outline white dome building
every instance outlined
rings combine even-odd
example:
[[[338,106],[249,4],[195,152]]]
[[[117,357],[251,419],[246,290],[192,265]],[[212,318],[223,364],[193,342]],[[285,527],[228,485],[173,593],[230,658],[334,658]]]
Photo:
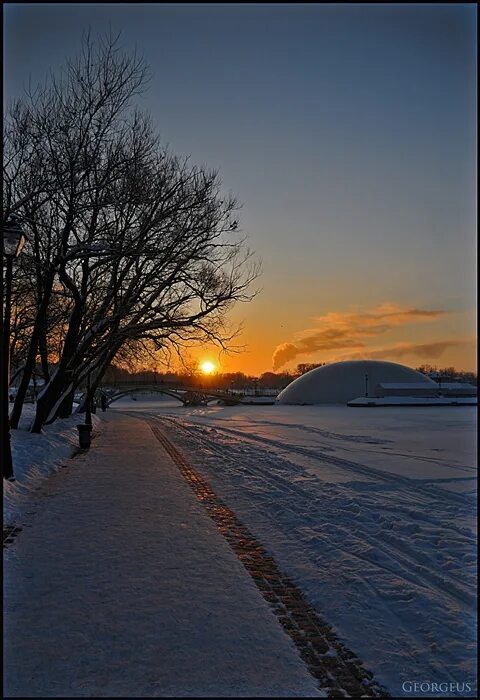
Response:
[[[337,362],[316,368],[295,379],[277,396],[277,402],[283,404],[343,404],[367,394],[371,397],[385,395],[386,392],[398,395],[435,396],[439,386],[428,377],[406,366],[386,361],[361,360]]]

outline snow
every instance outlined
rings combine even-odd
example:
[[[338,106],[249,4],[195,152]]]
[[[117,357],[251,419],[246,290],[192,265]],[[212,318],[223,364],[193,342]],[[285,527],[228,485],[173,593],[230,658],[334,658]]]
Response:
[[[44,483],[34,517],[5,552],[4,579],[4,691],[8,697],[312,697],[324,696],[259,590],[145,422],[123,417],[109,410],[94,449],[76,457],[71,466],[58,472]]]
[[[351,407],[394,406],[416,406],[418,407],[425,406],[439,407],[461,405],[468,406],[477,406],[477,397],[460,397],[456,398],[438,397],[392,396],[386,397],[360,397],[349,401],[347,405]]]
[[[381,382],[377,385],[382,388],[392,389],[409,390],[417,390],[415,389],[425,390],[425,388],[430,388],[430,386],[425,384],[425,382],[398,382],[394,383],[390,382]]]
[[[245,405],[271,405],[275,403],[275,396],[250,396],[246,395],[245,398],[242,398],[241,403]]]
[[[155,402],[146,398],[135,402],[120,400],[113,408],[156,415],[170,437],[217,493],[247,526],[346,643],[394,696],[403,696],[403,681],[470,682],[475,680],[476,483],[476,410],[472,407],[379,407],[371,411],[354,411],[346,406],[214,406],[184,409],[175,402]]]
[[[78,433],[76,425],[84,422],[84,415],[78,415],[74,414],[67,419],[57,420],[52,424],[44,426],[42,434],[34,434],[29,432],[29,427],[33,420],[35,412],[35,404],[24,404],[19,429],[11,430],[12,459],[15,478],[15,482],[4,481],[3,521],[5,525],[21,522],[24,511],[28,510],[29,496],[38,489],[45,478],[59,470],[78,445]],[[98,433],[100,420],[96,415],[92,415],[92,424]]]

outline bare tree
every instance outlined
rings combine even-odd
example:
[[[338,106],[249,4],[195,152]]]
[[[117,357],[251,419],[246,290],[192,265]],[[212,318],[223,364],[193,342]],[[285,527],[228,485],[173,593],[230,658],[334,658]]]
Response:
[[[222,197],[218,173],[190,165],[187,159],[180,160],[161,147],[149,118],[132,108],[132,99],[145,85],[148,71],[142,59],[124,54],[118,47],[118,38],[106,38],[96,45],[86,36],[80,57],[68,63],[64,74],[11,110],[5,135],[11,154],[6,160],[7,211],[20,210],[30,234],[24,266],[30,287],[27,297],[34,300],[33,313],[22,307],[17,330],[23,328],[20,318],[28,319],[31,331],[28,347],[21,347],[24,369],[12,416],[12,425],[17,425],[30,376],[39,353],[46,384],[39,397],[32,431],[39,431],[44,423],[71,412],[74,391],[90,376],[92,391],[117,354],[126,348],[143,347],[167,352],[186,343],[210,341],[227,348],[235,334],[225,320],[233,302],[251,299],[250,287],[259,270],[238,231],[237,204],[233,197]],[[55,367],[50,372],[49,361],[53,356]]]
[[[144,86],[147,76],[145,61],[135,55],[127,56],[118,48],[118,37],[104,37],[95,45],[87,34],[83,39],[81,55],[74,61],[68,61],[65,70],[59,77],[51,76],[50,81],[14,104],[9,111],[4,132],[4,219],[14,212],[22,214],[29,228],[30,238],[29,252],[36,269],[36,291],[38,295],[38,309],[32,329],[30,344],[23,375],[11,419],[13,427],[17,426],[24,397],[34,365],[38,346],[45,340],[48,309],[54,284],[68,249],[81,195],[88,190],[86,166],[89,160],[104,157],[112,141],[117,138],[118,122],[128,107],[132,97]]]

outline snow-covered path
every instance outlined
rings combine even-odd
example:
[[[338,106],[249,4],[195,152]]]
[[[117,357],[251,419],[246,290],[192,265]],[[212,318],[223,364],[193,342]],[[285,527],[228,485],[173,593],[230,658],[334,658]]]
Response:
[[[41,507],[37,507],[32,519],[5,554],[4,577],[5,695],[11,697],[151,697],[212,696],[313,697],[321,695],[297,652],[253,582],[158,442],[145,422],[110,413],[93,449],[44,482]]]
[[[178,409],[137,403],[134,407],[153,414],[192,463],[263,544],[343,640],[394,695],[404,695],[402,684],[411,680],[475,685],[475,610],[476,584],[475,528],[475,409],[377,409],[361,413],[345,407],[293,407]]]

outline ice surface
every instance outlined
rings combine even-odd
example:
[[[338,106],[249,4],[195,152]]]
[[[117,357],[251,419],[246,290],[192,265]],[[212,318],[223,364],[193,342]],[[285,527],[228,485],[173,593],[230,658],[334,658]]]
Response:
[[[324,617],[333,624],[342,640],[355,651],[393,695],[402,695],[402,681],[417,680],[472,682],[475,677],[475,611],[476,411],[473,407],[351,409],[345,406],[252,406],[184,408],[173,402],[158,403],[142,398],[117,402],[115,408],[157,414],[171,437],[205,478],[276,559],[283,571],[293,578]]]

